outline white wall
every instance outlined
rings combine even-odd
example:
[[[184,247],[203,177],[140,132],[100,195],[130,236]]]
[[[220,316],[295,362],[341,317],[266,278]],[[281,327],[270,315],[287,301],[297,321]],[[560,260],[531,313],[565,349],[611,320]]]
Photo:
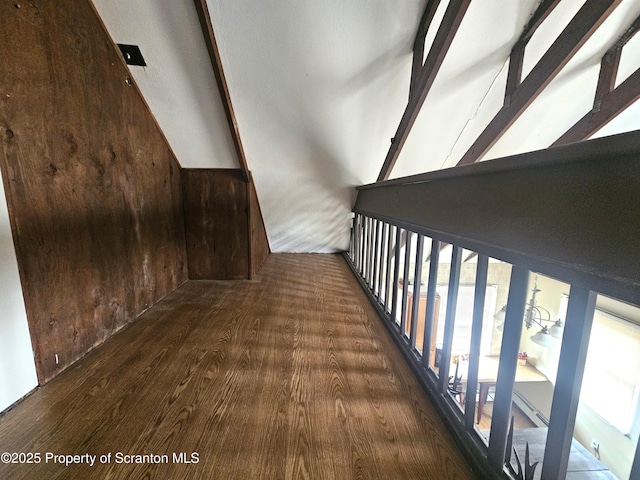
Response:
[[[293,2],[289,0],[249,1],[210,1],[209,7],[249,167],[253,174],[272,251],[333,252],[347,247],[355,185],[374,181],[383,161],[407,100],[413,39],[426,0],[399,3],[375,0]],[[93,0],[98,11],[115,42],[138,44],[149,66],[129,68],[183,167],[210,167],[237,168],[237,161],[192,0]]]
[[[250,167],[253,172],[272,251],[304,251],[329,252],[348,247],[350,215],[356,185],[375,181],[407,101],[414,36],[426,1],[390,2],[385,0],[315,1],[268,0],[256,2],[252,0],[209,0],[209,6],[232,99]]]
[[[36,387],[38,383],[36,375],[35,365],[16,258],[3,184],[0,180],[0,413],[31,390]]]
[[[207,0],[248,163],[252,170],[272,251],[329,252],[347,248],[354,186],[375,181],[407,103],[414,36],[427,0],[392,2],[385,0],[232,0]],[[117,42],[139,44],[149,66],[130,69],[183,167],[236,167],[237,161],[192,0],[93,0],[111,35]],[[455,165],[503,104],[509,52],[540,0],[483,0],[470,6],[397,163],[391,177],[413,174]],[[640,12],[638,0],[622,0],[619,7],[512,128],[484,158],[493,158],[546,147],[591,108],[600,57]],[[563,1],[531,40],[525,60],[528,70],[579,7],[583,1]],[[639,128],[640,102],[628,113],[613,123],[601,135]],[[624,54],[619,77],[630,74],[638,66],[637,44],[628,44]]]

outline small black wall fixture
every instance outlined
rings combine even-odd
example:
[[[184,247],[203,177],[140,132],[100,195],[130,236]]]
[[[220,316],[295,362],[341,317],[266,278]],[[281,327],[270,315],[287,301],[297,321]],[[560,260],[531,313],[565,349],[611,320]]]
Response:
[[[118,48],[119,47],[125,60],[128,65],[147,66],[147,65],[138,46],[136,45],[118,44]]]

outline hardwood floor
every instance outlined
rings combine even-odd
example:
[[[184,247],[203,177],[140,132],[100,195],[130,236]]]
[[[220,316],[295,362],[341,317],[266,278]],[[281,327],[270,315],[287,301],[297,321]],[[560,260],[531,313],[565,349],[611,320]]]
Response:
[[[518,429],[531,428],[536,428],[536,426],[522,411],[515,403],[513,403],[511,413],[514,418],[514,428]],[[477,424],[479,430],[486,431],[487,435],[491,427],[493,406],[493,402],[489,401],[484,405],[482,418],[479,424]]]
[[[85,478],[128,479],[435,479],[475,479],[340,255],[271,254],[255,281],[189,281],[114,337],[0,417],[0,451],[41,453],[40,463],[21,465],[0,463],[0,479],[74,479]],[[95,464],[55,464],[47,454],[96,455]],[[158,456],[138,458],[146,463],[117,463],[117,454]],[[178,463],[180,454],[198,463]]]

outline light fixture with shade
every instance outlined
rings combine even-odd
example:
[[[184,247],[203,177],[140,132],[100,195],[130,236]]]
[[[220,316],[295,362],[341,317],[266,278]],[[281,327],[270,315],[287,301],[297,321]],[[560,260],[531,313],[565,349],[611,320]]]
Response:
[[[556,321],[551,320],[551,314],[547,309],[538,305],[536,299],[537,293],[541,291],[537,286],[537,277],[536,277],[530,300],[527,304],[523,318],[526,328],[529,329],[536,324],[542,329],[529,338],[536,344],[549,348],[557,346],[557,339],[562,338],[563,328],[563,323],[560,318]],[[506,304],[493,317],[499,322],[498,329],[502,331],[506,314]],[[566,311],[568,296],[562,293],[560,311],[561,316]],[[544,325],[543,322],[554,323],[551,327]]]
[[[551,335],[547,326],[543,326],[542,329],[532,336],[530,338],[533,342],[539,345],[550,348],[556,346],[557,342],[555,338]]]
[[[566,318],[566,314],[568,303],[568,295],[563,293],[561,295],[559,313],[559,317],[556,321],[553,326],[550,327],[549,332],[551,336],[557,339],[561,339],[562,337],[564,324],[561,318]]]

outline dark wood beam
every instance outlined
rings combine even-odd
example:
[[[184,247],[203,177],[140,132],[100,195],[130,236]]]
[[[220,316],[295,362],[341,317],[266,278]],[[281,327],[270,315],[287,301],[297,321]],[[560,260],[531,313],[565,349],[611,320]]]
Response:
[[[637,247],[640,236],[640,223],[632,221],[640,212],[640,130],[473,164],[435,171],[422,175],[393,180],[359,188],[354,211],[396,224],[427,236],[537,271],[546,271],[550,275],[632,303],[637,303],[640,272],[640,258]]]
[[[440,242],[439,251],[440,252],[442,252],[445,248],[449,246],[450,244],[446,242]],[[425,262],[425,263],[430,261],[431,259],[431,254],[430,254],[426,257]]]
[[[596,110],[595,108],[584,116],[556,141],[551,146],[556,146],[586,140],[612,120],[618,115],[640,98],[640,67],[621,84],[599,102],[599,108]]]
[[[588,0],[569,23],[529,74],[513,92],[509,106],[502,108],[459,161],[458,165],[470,164],[479,160],[502,136],[555,77],[622,0]]]
[[[560,2],[560,0],[543,0],[534,13],[525,27],[521,36],[519,42],[526,44],[530,39],[538,28],[546,19]]]
[[[526,45],[537,29],[559,3],[561,0],[544,0],[538,7],[525,27],[522,34],[512,49],[510,56],[509,68],[505,93],[505,97],[504,106],[509,107],[511,100],[511,96],[520,84],[522,79],[522,69]]]
[[[415,94],[408,103],[378,177],[378,181],[388,179],[392,169],[395,164],[403,146],[431,87],[466,12],[471,0],[451,0],[449,4],[424,64],[421,69],[418,82],[414,90]]]
[[[594,104],[594,109],[598,108],[604,97],[614,90],[622,50],[621,48],[617,48],[612,51],[607,52],[603,58],[601,63],[598,81],[596,89]]]
[[[472,252],[469,252],[463,261],[463,263],[465,263],[478,256],[478,253],[474,251],[470,251]]]
[[[509,59],[509,66],[505,91],[504,107],[509,107],[511,102],[511,97],[517,89],[521,82],[523,64],[526,45],[519,41],[512,50]]]
[[[222,100],[223,106],[233,141],[245,182],[249,183],[250,177],[247,162],[235,116],[219,52],[217,45],[211,20],[208,9],[206,0],[194,0],[194,4],[196,9],[214,73],[218,87]]]
[[[440,3],[440,0],[429,0],[426,6],[419,25],[418,32],[415,39],[413,50],[413,56],[410,89],[409,102],[413,96],[424,62],[424,54],[426,35]]]
[[[597,86],[592,110],[583,117],[550,146],[555,146],[585,140],[602,128],[636,101],[640,96],[640,68],[636,71],[617,87],[615,87],[617,73],[623,48],[626,44],[640,29],[640,15],[602,58]]]
[[[630,26],[611,48],[607,52],[602,58],[599,76],[594,103],[594,110],[598,110],[602,99],[607,95],[614,90],[618,69],[623,48],[628,42],[640,29],[640,15]]]

